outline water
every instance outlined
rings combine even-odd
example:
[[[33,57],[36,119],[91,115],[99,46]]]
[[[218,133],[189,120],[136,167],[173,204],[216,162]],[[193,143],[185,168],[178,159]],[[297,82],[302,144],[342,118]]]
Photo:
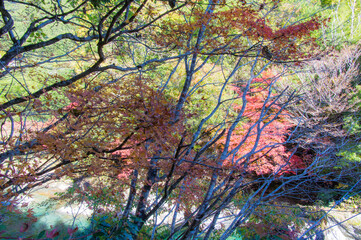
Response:
[[[53,199],[57,193],[66,191],[66,189],[71,186],[71,181],[55,181],[51,183],[34,189],[29,196],[22,197],[18,205],[18,206],[21,211],[26,213],[21,215],[7,212],[2,214],[3,218],[0,222],[0,231],[4,230],[6,231],[3,236],[20,237],[36,236],[44,230],[50,231],[50,229],[57,228],[65,238],[67,234],[67,229],[78,227],[79,231],[86,230],[90,225],[90,218],[93,212],[85,203],[73,204],[69,204],[64,201],[58,201]],[[37,222],[32,222],[25,215],[30,208],[33,212],[33,216],[37,218]],[[23,229],[24,224],[30,224],[29,230],[23,233],[19,232],[22,227]]]

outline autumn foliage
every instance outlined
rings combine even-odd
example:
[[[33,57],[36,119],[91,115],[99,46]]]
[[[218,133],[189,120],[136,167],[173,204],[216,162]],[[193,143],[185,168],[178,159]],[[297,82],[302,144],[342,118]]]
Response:
[[[28,20],[29,26],[21,41],[16,41],[10,32],[7,41],[10,48],[1,45],[6,53],[0,59],[2,65],[10,67],[0,75],[23,70],[9,65],[19,54],[24,54],[24,65],[32,69],[40,69],[47,73],[49,65],[56,72],[60,65],[65,74],[45,74],[39,85],[33,86],[17,96],[6,96],[0,106],[2,124],[1,175],[0,182],[1,202],[13,199],[35,186],[66,177],[74,180],[73,192],[67,196],[74,199],[85,199],[89,205],[101,201],[104,206],[94,215],[112,212],[116,213],[116,225],[102,232],[104,239],[110,239],[124,230],[128,239],[137,239],[142,229],[146,228],[154,217],[168,210],[174,213],[169,235],[180,234],[178,239],[196,239],[202,230],[206,240],[211,237],[220,216],[238,193],[245,196],[254,190],[254,208],[244,205],[243,213],[237,213],[221,239],[227,239],[237,226],[245,222],[259,202],[267,198],[258,192],[269,193],[264,185],[252,184],[266,175],[275,180],[286,173],[295,176],[306,165],[285,146],[292,126],[284,107],[291,101],[279,102],[284,92],[273,89],[279,76],[261,73],[274,63],[297,63],[318,53],[317,45],[311,33],[320,28],[323,22],[316,17],[292,23],[287,19],[277,21],[279,1],[269,0],[261,3],[244,1],[167,1],[88,1],[68,0],[54,5],[55,13],[44,3],[22,4],[36,12],[42,9],[41,17]],[[68,33],[45,37],[39,32],[45,25],[57,28],[58,24],[72,27]],[[233,88],[242,103],[226,105],[234,99],[224,93]],[[73,49],[53,57],[53,50],[69,46]],[[201,82],[217,71],[221,74],[210,84]],[[38,63],[33,63],[33,53],[45,47],[51,48],[38,54]],[[212,106],[206,114],[200,114],[204,109],[191,110],[200,106]],[[203,89],[214,84],[218,87],[211,94]],[[38,120],[39,126],[28,126],[29,118]],[[83,179],[90,181],[85,188],[78,187]],[[49,238],[58,236],[55,229],[46,234]],[[178,89],[169,83],[177,76]],[[201,226],[206,220],[212,222],[206,230]],[[14,122],[20,122],[21,128],[14,131]],[[199,100],[201,104],[192,104],[192,98]],[[6,125],[12,131],[3,131]],[[159,226],[156,219],[154,230]],[[198,98],[191,95],[204,94]],[[76,61],[68,64],[69,59]]]
[[[250,57],[254,57],[256,51],[262,48],[262,46],[267,47],[269,56],[262,52],[262,56],[277,61],[300,61],[308,58],[318,53],[316,39],[312,37],[312,32],[319,29],[323,23],[319,18],[315,17],[306,21],[284,27],[280,21],[271,21],[273,14],[277,14],[277,11],[271,11],[266,14],[265,5],[268,9],[275,10],[281,2],[277,1],[266,1],[262,3],[251,6],[244,0],[231,2],[223,1],[218,2],[214,1],[206,10],[203,5],[196,2],[190,2],[191,12],[184,9],[179,10],[179,14],[188,20],[186,22],[174,20],[163,20],[159,27],[160,31],[155,31],[153,36],[159,45],[175,47],[187,51],[194,51],[199,54],[210,55],[218,55],[222,54],[241,55]],[[201,42],[195,39],[191,42],[186,39],[190,36],[197,36],[198,33],[202,33],[198,36],[203,38]],[[244,43],[245,39],[255,43],[251,48]],[[200,32],[199,29],[204,29]]]
[[[223,166],[240,168],[244,171],[257,173],[257,175],[270,174],[280,175],[286,173],[296,173],[297,169],[301,169],[306,167],[305,163],[289,149],[284,145],[290,133],[290,128],[294,126],[286,111],[281,111],[284,106],[279,104],[279,100],[275,91],[272,87],[275,77],[270,70],[263,74],[262,78],[253,78],[250,90],[246,96],[246,104],[244,112],[244,118],[241,124],[233,131],[230,143],[231,149],[236,149],[242,141],[241,149],[226,160]],[[233,107],[236,112],[240,112],[244,104],[234,104]],[[244,87],[240,86],[234,88],[237,93],[242,96]],[[253,152],[253,155],[248,154]]]

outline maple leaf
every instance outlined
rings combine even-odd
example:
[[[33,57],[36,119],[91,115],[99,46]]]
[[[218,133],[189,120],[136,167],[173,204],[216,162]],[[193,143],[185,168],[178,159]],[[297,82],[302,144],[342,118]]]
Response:
[[[238,146],[239,142],[249,134],[242,148],[236,154],[236,159],[241,159],[253,149],[257,137],[257,133],[254,129],[249,133],[247,129],[251,129],[254,124],[258,122],[263,108],[266,107],[268,114],[262,117],[264,121],[260,123],[260,127],[268,124],[263,130],[257,145],[256,151],[251,157],[247,164],[247,169],[254,172],[258,175],[269,174],[278,172],[280,174],[291,173],[295,174],[295,170],[305,168],[306,166],[302,159],[297,156],[293,155],[291,151],[287,150],[283,144],[286,140],[286,136],[289,130],[293,125],[289,120],[286,113],[279,115],[277,119],[273,119],[275,113],[280,112],[280,107],[274,103],[271,108],[267,99],[269,92],[268,88],[273,75],[266,71],[262,78],[254,78],[249,92],[246,97],[247,104],[243,114],[249,120],[238,126],[233,132],[231,137],[230,146],[234,148]],[[224,166],[230,167],[234,164],[231,160],[226,160]],[[235,87],[235,91],[240,95],[242,95],[241,87]],[[233,108],[237,110],[243,107],[234,103]],[[241,168],[245,162],[245,160],[237,163],[237,166]],[[271,93],[271,96],[276,93]]]
[[[67,231],[69,235],[71,235],[78,231],[78,227],[74,227],[76,228],[68,228]]]
[[[20,228],[20,232],[22,232],[22,233],[27,231],[29,229],[30,225],[27,223],[23,223]]]
[[[60,233],[57,229],[57,228],[53,229],[52,231],[48,232],[46,232],[46,237],[49,238],[54,238],[58,236],[59,236]]]

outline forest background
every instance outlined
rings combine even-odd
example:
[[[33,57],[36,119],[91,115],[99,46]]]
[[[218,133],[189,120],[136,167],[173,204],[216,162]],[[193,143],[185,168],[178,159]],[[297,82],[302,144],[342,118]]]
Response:
[[[0,112],[1,129],[0,178],[1,203],[0,236],[4,239],[289,239],[310,239],[323,232],[325,222],[332,211],[341,206],[358,211],[360,186],[360,72],[361,2],[354,0],[327,1],[275,0],[257,1],[227,0],[219,1],[77,0],[0,0],[1,23],[0,34]],[[89,227],[83,229],[77,228],[75,219],[71,225],[45,226],[37,225],[36,209],[26,206],[21,200],[32,193],[32,189],[53,181],[71,180],[71,187],[50,201],[87,204],[92,210]]]

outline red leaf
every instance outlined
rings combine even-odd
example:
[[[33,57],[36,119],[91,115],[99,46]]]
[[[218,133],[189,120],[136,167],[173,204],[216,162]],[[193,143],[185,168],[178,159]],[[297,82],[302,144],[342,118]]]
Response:
[[[78,231],[78,227],[77,227],[73,229],[72,228],[68,228],[67,231],[69,235],[71,235]]]
[[[23,223],[20,228],[20,232],[22,232],[22,233],[27,231],[29,228],[29,224],[27,223]]]
[[[58,232],[57,228],[54,229],[50,232],[46,232],[46,237],[49,238],[54,238],[59,235],[59,230]]]

